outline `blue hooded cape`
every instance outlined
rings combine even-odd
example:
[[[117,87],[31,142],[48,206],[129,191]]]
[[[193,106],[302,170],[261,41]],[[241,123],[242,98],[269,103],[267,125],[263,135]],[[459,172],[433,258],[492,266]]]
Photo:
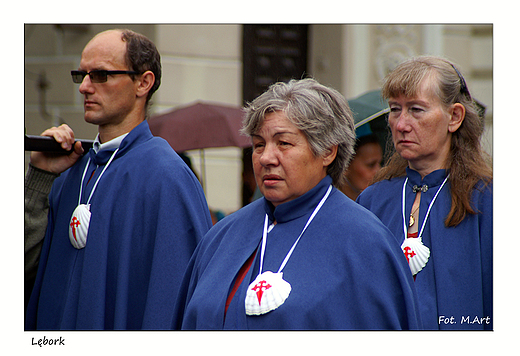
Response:
[[[415,283],[419,300],[419,305],[424,328],[430,330],[493,330],[492,296],[493,278],[492,267],[492,224],[493,220],[492,193],[492,185],[479,184],[472,192],[472,206],[479,213],[474,215],[469,214],[457,227],[446,227],[444,222],[451,208],[451,193],[448,181],[439,194],[432,208],[423,233],[423,242],[430,250],[430,257],[428,263],[417,275]],[[402,209],[402,189],[406,176],[379,182],[365,189],[358,198],[358,202],[376,214],[393,233],[400,245],[404,240]],[[416,195],[412,192],[413,185],[428,185],[429,189],[421,194],[421,201],[419,211],[419,227],[422,226],[428,207],[447,174],[445,170],[434,171],[422,179],[419,173],[407,167],[406,206],[406,216],[409,216]]]
[[[416,294],[406,260],[390,231],[371,213],[348,198],[335,188],[304,233],[283,270],[283,278],[292,285],[292,290],[283,304],[271,312],[258,316],[248,316],[245,312],[246,289],[258,274],[260,253],[256,253],[253,263],[233,298],[225,315],[225,303],[239,270],[261,244],[264,221],[267,212],[271,223],[275,218],[277,223],[268,235],[263,270],[277,272],[283,260],[302,230],[312,212],[332,182],[328,176],[306,194],[275,208],[264,198],[257,200],[219,222],[209,231],[197,248],[186,272],[177,301],[173,329],[282,330],[358,330],[417,329],[421,326],[418,313]]]
[[[37,277],[27,311],[26,330],[147,329],[167,329],[171,327],[175,299],[182,276],[196,245],[211,226],[209,211],[202,189],[196,177],[164,139],[152,136],[146,120],[130,132],[123,140],[115,157],[100,180],[90,202],[91,220],[85,249],[76,250],[69,242],[68,232],[71,216],[78,203],[79,185],[89,156],[96,164],[104,165],[111,154],[90,152],[55,181],[49,197],[50,207],[48,225],[42,249]],[[82,193],[83,204],[89,195]]]

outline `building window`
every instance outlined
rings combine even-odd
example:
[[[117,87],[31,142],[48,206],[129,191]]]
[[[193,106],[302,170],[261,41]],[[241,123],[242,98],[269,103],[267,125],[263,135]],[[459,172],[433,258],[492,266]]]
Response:
[[[280,24],[268,24],[264,25],[243,25],[243,100],[248,103],[265,91],[270,84],[280,81],[286,82],[292,79],[299,79],[307,77],[307,57],[308,25]]]

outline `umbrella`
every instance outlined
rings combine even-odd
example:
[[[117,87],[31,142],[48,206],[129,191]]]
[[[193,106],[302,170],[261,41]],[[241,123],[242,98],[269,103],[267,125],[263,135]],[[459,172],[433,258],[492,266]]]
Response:
[[[187,106],[175,109],[165,113],[152,117],[149,121],[150,130],[154,136],[159,136],[167,140],[173,149],[177,152],[181,152],[189,150],[217,147],[236,147],[243,148],[251,146],[251,142],[249,138],[239,133],[242,123],[243,112],[241,107],[213,103],[201,102],[196,102]]]
[[[365,93],[348,101],[350,107],[353,113],[356,131],[356,136],[359,137],[373,133],[377,136],[383,150],[383,156],[384,158],[387,144],[387,140],[389,136],[388,128],[386,120],[389,112],[389,108],[386,102],[382,99],[380,90],[374,90]]]
[[[355,98],[348,101],[351,109],[354,115],[356,129],[359,127],[376,119],[386,118],[386,115],[389,111],[387,103],[382,99],[380,90],[374,90],[365,93]]]
[[[152,135],[164,138],[176,152],[181,152],[196,149],[200,150],[202,182],[203,189],[206,191],[205,165],[204,148],[235,147],[243,148],[251,146],[251,141],[249,137],[244,136],[239,133],[242,123],[243,111],[241,107],[199,101],[183,107],[174,109],[168,112],[150,118],[148,122]]]

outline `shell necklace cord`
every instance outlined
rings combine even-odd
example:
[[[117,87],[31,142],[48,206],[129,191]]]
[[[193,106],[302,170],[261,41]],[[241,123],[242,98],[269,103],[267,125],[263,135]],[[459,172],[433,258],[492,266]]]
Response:
[[[401,246],[401,247],[409,264],[411,271],[414,276],[426,266],[430,256],[430,249],[422,243],[422,235],[431,210],[435,201],[436,201],[437,197],[447,181],[449,176],[449,173],[434,196],[429,206],[417,238],[407,237],[408,226],[405,212],[406,192],[406,185],[408,181],[408,176],[404,182],[402,192],[402,211],[403,219],[404,241]]]
[[[91,214],[90,211],[90,201],[97,186],[102,176],[114,158],[119,149],[116,149],[103,169],[96,181],[91,192],[86,204],[81,204],[83,182],[90,163],[90,157],[88,160],[82,176],[79,194],[78,205],[74,211],[69,226],[69,239],[72,245],[77,249],[81,249],[85,247],[87,238]]]
[[[268,225],[269,219],[266,213],[264,224],[262,240],[260,259],[259,273],[255,280],[249,285],[246,296],[245,303],[246,315],[259,315],[267,313],[277,308],[285,302],[291,290],[290,284],[284,280],[282,271],[289,259],[303,234],[325,202],[333,187],[329,186],[328,190],[314,210],[300,234],[283,261],[277,273],[266,271],[262,273],[268,230]]]

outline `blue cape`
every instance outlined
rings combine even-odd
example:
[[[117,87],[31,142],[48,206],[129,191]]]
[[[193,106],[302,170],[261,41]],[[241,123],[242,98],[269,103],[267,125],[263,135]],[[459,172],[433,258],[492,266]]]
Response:
[[[69,241],[68,230],[72,213],[78,204],[79,184],[89,156],[94,158],[98,164],[105,164],[109,157],[102,157],[102,150],[97,156],[90,153],[55,180],[49,199],[50,205],[48,226],[41,254],[37,277],[27,312],[26,329],[50,330],[55,329],[167,329],[171,327],[175,299],[182,276],[197,243],[212,225],[209,210],[201,187],[195,176],[165,140],[152,136],[146,120],[130,132],[121,143],[119,151],[99,182],[91,201],[91,218],[86,247],[80,250],[75,249]]]
[[[492,184],[485,187],[480,183],[472,192],[472,205],[479,213],[475,215],[469,215],[456,227],[446,227],[444,221],[451,207],[451,193],[448,181],[439,194],[432,208],[423,233],[423,243],[430,248],[430,258],[424,269],[416,275],[416,286],[424,329],[473,330],[492,329],[492,289],[493,285],[492,272],[492,223],[493,219],[492,194]],[[393,233],[400,245],[404,240],[402,209],[402,188],[406,177],[401,177],[379,182],[365,189],[358,198],[358,202],[376,214]],[[419,227],[423,223],[429,204],[442,183],[447,174],[445,170],[434,171],[422,179],[419,173],[407,168],[408,182],[406,188],[406,216],[409,216],[415,195],[412,191],[413,185],[429,185],[428,191],[421,194],[421,202],[419,212]]]
[[[271,222],[275,219],[277,223],[268,236],[263,270],[277,272],[284,258],[302,230],[310,215],[327,190],[332,180],[328,175],[315,187],[305,194],[289,202],[279,205],[276,209],[264,198],[257,200],[219,222],[209,232],[197,248],[187,270],[177,302],[173,328],[206,330],[210,329],[257,330],[313,330],[416,329],[420,327],[415,290],[406,260],[390,231],[371,213],[351,200],[334,187],[330,195],[305,232],[283,270],[283,278],[293,286],[289,296],[280,307],[266,314],[258,316],[247,316],[245,312],[245,298],[247,287],[258,275],[260,253],[256,254],[253,264],[233,298],[224,318],[225,303],[238,271],[261,244],[264,219],[267,212]]]

